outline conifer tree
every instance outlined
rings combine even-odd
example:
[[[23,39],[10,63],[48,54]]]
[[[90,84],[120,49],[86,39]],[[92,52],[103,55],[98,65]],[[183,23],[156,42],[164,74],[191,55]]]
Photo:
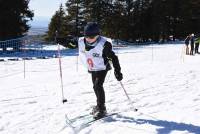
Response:
[[[28,4],[29,4],[29,0],[15,0],[13,3],[13,0],[0,0],[0,40],[4,40],[8,39],[15,38],[22,36],[27,32],[30,27],[28,24],[28,20],[32,20],[33,16],[34,16],[33,11],[30,10]]]
[[[61,37],[65,37],[68,34],[65,26],[65,13],[62,5],[61,3],[59,10],[55,12],[55,13],[52,17],[50,23],[48,27],[47,38],[48,40],[52,41],[54,40],[56,35],[56,30],[58,35],[61,39]]]
[[[83,31],[83,25],[85,24],[85,20],[83,19],[85,15],[84,13],[83,15],[83,0],[68,0],[65,5],[66,5],[67,14],[66,19],[66,23],[68,27],[71,27],[68,29],[67,30],[71,35],[76,36],[80,36]]]

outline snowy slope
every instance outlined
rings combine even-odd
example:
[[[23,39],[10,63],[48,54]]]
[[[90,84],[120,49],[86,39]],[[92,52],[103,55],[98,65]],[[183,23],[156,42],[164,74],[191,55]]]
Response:
[[[24,77],[24,61],[16,61],[0,62],[0,122],[0,134],[72,134],[76,133],[85,134],[173,134],[200,134],[200,90],[199,86],[200,78],[200,55],[188,56],[182,54],[183,45],[150,45],[152,46],[123,48],[115,50],[119,58],[121,65],[124,78],[122,82],[132,101],[132,105],[129,102],[119,83],[115,78],[112,71],[108,73],[104,84],[106,95],[106,103],[108,112],[119,112],[118,114],[101,120],[89,125],[81,125],[81,121],[76,123],[76,128],[72,130],[72,127],[66,125],[65,120],[66,114],[70,120],[80,116],[89,113],[93,105],[95,105],[95,96],[93,92],[90,75],[84,67],[78,61],[78,71],[77,68],[77,59],[76,54],[63,57],[62,62],[64,91],[64,95],[69,101],[62,105],[62,95],[60,83],[58,59],[32,60],[25,61],[25,80]],[[139,112],[134,112],[131,107],[133,105],[138,108]]]

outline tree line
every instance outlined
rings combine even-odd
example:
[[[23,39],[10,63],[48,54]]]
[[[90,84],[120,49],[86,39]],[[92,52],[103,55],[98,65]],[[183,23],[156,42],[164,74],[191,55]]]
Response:
[[[95,21],[99,24],[103,34],[112,38],[116,38],[128,41],[140,41],[144,42],[150,40],[157,41],[161,39],[167,39],[171,34],[175,38],[185,38],[185,36],[191,33],[198,34],[200,30],[200,0],[67,0],[65,4],[60,6],[60,8],[55,13],[52,17],[49,26],[47,34],[47,40],[54,40],[55,36],[55,31],[58,31],[58,36],[65,38],[69,36],[75,37],[82,36],[83,32],[83,28],[88,21]],[[18,37],[22,36],[27,32],[30,27],[28,24],[28,20],[32,20],[34,13],[29,9],[28,5],[30,0],[15,0],[15,3],[11,0],[0,0],[0,40],[4,40]]]
[[[61,5],[59,9],[52,18],[50,24],[49,23],[48,39],[53,40],[55,36],[56,29],[59,33],[59,36],[64,37],[71,35],[72,36],[82,36],[83,30],[84,25],[89,21],[96,21],[100,25],[103,35],[128,41],[140,41],[144,42],[150,40],[157,41],[161,39],[165,40],[171,35],[175,38],[184,38],[187,34],[192,33],[199,33],[200,29],[200,0],[94,0],[68,0],[65,5]]]

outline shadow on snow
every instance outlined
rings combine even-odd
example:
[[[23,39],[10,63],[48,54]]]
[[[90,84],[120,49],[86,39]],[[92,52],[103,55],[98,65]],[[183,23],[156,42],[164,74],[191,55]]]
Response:
[[[129,117],[123,116],[118,114],[116,117],[117,118],[110,117],[105,119],[104,121],[108,123],[111,122],[119,121],[121,122],[128,123],[145,124],[149,124],[160,127],[160,128],[157,129],[158,134],[167,134],[171,132],[172,131],[176,131],[174,130],[181,131],[187,131],[191,133],[200,134],[200,126],[196,126],[192,124],[180,123],[175,122],[171,121],[163,120],[159,120],[143,119],[135,119],[131,117]]]

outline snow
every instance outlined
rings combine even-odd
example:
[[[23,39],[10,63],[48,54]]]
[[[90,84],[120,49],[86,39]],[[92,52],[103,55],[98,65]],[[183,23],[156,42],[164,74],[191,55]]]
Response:
[[[120,61],[124,78],[122,82],[128,94],[131,99],[132,103],[128,100],[122,88],[119,83],[115,78],[112,71],[108,72],[104,85],[106,96],[106,104],[108,112],[118,112],[118,114],[106,118],[87,125],[81,124],[81,121],[76,123],[76,128],[73,128],[66,124],[65,116],[72,119],[90,112],[91,107],[95,105],[95,96],[93,92],[90,75],[82,64],[77,61],[77,55],[76,51],[63,50],[62,65],[64,96],[69,102],[62,104],[62,96],[59,69],[59,63],[57,58],[20,61],[14,61],[0,62],[0,110],[0,134],[72,134],[76,133],[83,134],[171,134],[200,134],[200,91],[199,87],[200,77],[200,55],[190,56],[183,54],[183,44],[178,44],[158,45],[152,44],[148,46],[131,47],[115,49]],[[139,112],[134,112],[131,106],[137,107]],[[24,72],[24,62],[25,64],[25,75]]]

